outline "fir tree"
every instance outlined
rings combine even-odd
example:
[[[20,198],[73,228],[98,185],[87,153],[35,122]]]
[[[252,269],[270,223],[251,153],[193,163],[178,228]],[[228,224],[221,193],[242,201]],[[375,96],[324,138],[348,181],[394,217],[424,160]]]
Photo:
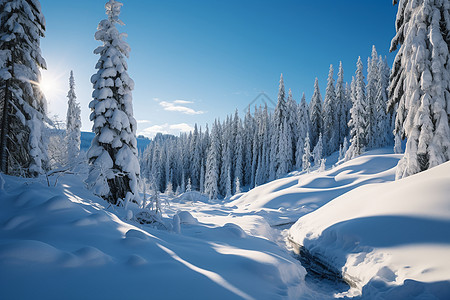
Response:
[[[330,66],[328,78],[325,97],[323,109],[323,126],[324,138],[326,142],[324,145],[324,154],[329,155],[337,150],[338,144],[336,133],[337,124],[336,115],[336,97],[334,85],[333,72],[333,67],[331,64]]]
[[[313,145],[317,143],[320,134],[323,130],[322,104],[322,98],[320,92],[318,83],[318,79],[316,77],[314,87],[314,92],[311,100],[310,107],[311,134],[311,142]]]
[[[95,68],[99,71],[91,77],[91,81],[94,87],[93,98],[89,106],[92,112],[90,119],[94,122],[93,129],[96,135],[88,152],[88,157],[92,167],[89,175],[88,182],[95,189],[96,193],[113,204],[119,204],[121,199],[138,201],[139,197],[137,188],[140,171],[140,167],[137,157],[136,122],[133,116],[132,99],[131,91],[134,87],[134,83],[127,73],[127,64],[124,58],[129,56],[130,47],[123,39],[124,34],[119,34],[115,24],[124,25],[119,19],[120,10],[123,3],[111,0],[105,4],[107,18],[99,23],[98,30],[95,35],[95,39],[104,43],[93,52],[101,56]],[[107,187],[96,188],[96,183],[99,177],[106,177],[108,183]],[[100,174],[99,169],[100,164],[105,171]]]
[[[319,166],[320,163],[323,155],[323,142],[322,135],[320,132],[318,141],[317,143],[313,150],[314,166]]]
[[[304,150],[304,154],[302,160],[303,160],[302,165],[303,170],[309,173],[311,166],[311,158],[312,156],[310,148],[310,144],[309,133],[308,133],[305,139]]]
[[[68,103],[68,107],[66,121],[66,136],[68,161],[69,165],[73,166],[80,153],[81,137],[81,111],[80,104],[76,101],[75,88],[75,83],[73,73],[71,70],[69,81]]]
[[[309,109],[306,101],[305,94],[303,93],[301,101],[298,107],[298,114],[297,118],[298,122],[297,128],[298,128],[297,136],[296,159],[296,168],[301,170],[303,162],[304,146],[305,140],[307,135],[309,135],[310,127]]]
[[[344,139],[348,134],[348,121],[347,117],[349,108],[348,107],[348,101],[346,91],[344,84],[344,73],[343,69],[342,62],[340,62],[338,74],[338,78],[336,84],[336,109],[337,107],[336,116],[337,122],[336,126],[338,139],[337,139],[339,144],[343,143]]]
[[[368,119],[367,120],[367,144],[368,148],[377,147],[377,140],[380,134],[377,130],[377,117],[378,117],[376,101],[377,95],[377,90],[379,83],[380,78],[379,75],[380,72],[378,64],[378,55],[375,46],[372,46],[372,53],[370,58],[368,58],[367,84],[366,91],[366,110]]]
[[[201,162],[200,179],[200,184],[199,182],[200,186],[199,189],[200,193],[204,193],[205,192],[204,189],[205,173],[204,162],[203,158]]]
[[[217,123],[213,126],[211,134],[211,142],[210,147],[207,154],[205,178],[205,194],[207,194],[210,200],[218,198],[219,186],[218,188],[219,172],[220,172],[219,168],[220,143]]]
[[[351,110],[351,118],[349,125],[351,128],[351,144],[346,154],[346,160],[353,158],[363,153],[367,146],[368,111],[367,110],[368,106],[366,100],[365,87],[363,71],[363,66],[360,56],[357,62],[357,69],[354,77],[352,81],[352,96],[353,106]]]
[[[12,0],[10,1],[0,1],[0,89],[3,95],[0,107],[1,126],[0,145],[0,170],[6,174],[32,176],[36,176],[44,171],[47,161],[47,147],[43,132],[45,128],[44,123],[46,111],[46,102],[44,96],[39,88],[40,76],[40,69],[46,69],[46,61],[41,57],[40,44],[40,38],[44,36],[45,26],[45,20],[38,0],[32,1]]]
[[[241,193],[240,182],[240,181],[238,177],[236,177],[235,180],[235,194],[237,194]]]
[[[396,26],[397,33],[391,43],[391,51],[395,51],[400,46],[394,62],[389,91],[389,105],[392,110],[397,105],[395,128],[395,133],[407,139],[405,154],[398,164],[396,178],[402,178],[428,169],[450,160],[450,134],[449,123],[450,101],[450,57],[449,53],[450,35],[450,3],[445,0],[428,1],[419,0],[417,1],[400,1],[397,15]]]
[[[188,178],[188,181],[186,187],[186,192],[191,192],[192,190],[191,178]]]

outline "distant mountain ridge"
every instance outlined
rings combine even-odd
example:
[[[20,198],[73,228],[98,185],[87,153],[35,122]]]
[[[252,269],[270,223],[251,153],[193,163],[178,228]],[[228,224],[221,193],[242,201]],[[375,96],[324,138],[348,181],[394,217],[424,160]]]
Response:
[[[81,132],[81,145],[80,147],[82,151],[87,152],[95,135],[95,133],[91,132]],[[147,138],[142,136],[138,136],[140,137],[137,137],[137,147],[139,152],[142,153],[145,149],[150,143],[151,141]]]

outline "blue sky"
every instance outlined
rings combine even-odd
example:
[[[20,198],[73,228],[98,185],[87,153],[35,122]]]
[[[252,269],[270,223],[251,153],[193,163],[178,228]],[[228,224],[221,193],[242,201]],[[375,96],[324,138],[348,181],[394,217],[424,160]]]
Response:
[[[314,78],[318,77],[322,94],[324,96],[329,65],[334,64],[336,72],[340,60],[344,64],[345,81],[350,81],[355,69],[357,57],[361,56],[364,62],[370,54],[372,45],[376,46],[380,55],[386,55],[391,65],[394,55],[388,52],[391,39],[395,33],[395,21],[396,7],[391,6],[392,1],[368,0],[361,1],[349,0],[298,1],[230,0],[226,1],[182,0],[148,1],[136,0],[124,0],[121,17],[126,26],[119,26],[119,31],[129,34],[127,40],[132,49],[129,61],[129,74],[134,80],[136,85],[133,93],[135,118],[139,121],[138,132],[151,135],[158,130],[173,133],[189,129],[195,122],[204,127],[205,123],[211,124],[215,118],[223,118],[237,109],[242,113],[251,101],[262,91],[276,101],[280,72],[284,76],[286,87],[292,89],[295,99],[299,101],[304,91],[309,102],[313,90]],[[52,88],[46,88],[50,114],[65,119],[69,71],[73,68],[76,82],[76,92],[82,107],[83,130],[90,131],[88,103],[91,99],[92,88],[89,77],[96,72],[94,67],[99,57],[93,54],[93,50],[100,45],[93,37],[100,20],[106,17],[104,7],[106,0],[80,0],[76,1],[40,0],[47,23],[46,37],[41,40],[41,48],[48,65],[48,71],[43,72],[44,79]]]

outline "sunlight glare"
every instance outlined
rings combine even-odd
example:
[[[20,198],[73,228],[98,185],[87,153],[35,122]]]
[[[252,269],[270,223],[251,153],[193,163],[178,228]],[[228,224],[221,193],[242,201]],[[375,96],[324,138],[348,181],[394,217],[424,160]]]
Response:
[[[42,73],[41,80],[39,86],[41,90],[44,94],[47,100],[51,102],[57,100],[60,98],[65,96],[65,89],[64,91],[65,84],[62,80],[65,74],[55,74],[49,71],[43,71]]]

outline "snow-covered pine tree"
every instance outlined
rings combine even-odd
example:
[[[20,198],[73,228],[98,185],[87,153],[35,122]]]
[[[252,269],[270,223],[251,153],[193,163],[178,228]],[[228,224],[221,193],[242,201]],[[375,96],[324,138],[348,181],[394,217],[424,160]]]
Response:
[[[222,127],[222,133],[221,137],[222,145],[221,159],[222,159],[220,172],[219,183],[219,194],[225,195],[227,191],[227,183],[228,171],[231,171],[232,160],[233,156],[233,152],[234,150],[232,146],[231,129],[231,120],[229,116],[228,116]]]
[[[399,132],[395,135],[394,142],[394,152],[395,154],[399,154],[403,153],[402,147],[402,143]]]
[[[138,184],[140,168],[137,156],[136,128],[137,124],[133,116],[132,99],[131,91],[134,87],[134,81],[128,76],[126,59],[129,55],[130,49],[129,45],[123,40],[124,34],[119,34],[115,24],[124,25],[119,18],[122,3],[113,0],[109,0],[105,6],[108,18],[100,22],[95,36],[96,40],[103,42],[93,53],[101,55],[96,67],[99,71],[91,77],[91,81],[94,87],[93,98],[89,106],[92,112],[90,118],[94,122],[93,129],[96,135],[88,152],[88,156],[91,166],[88,182],[95,192],[111,203],[119,204],[121,199],[128,201],[139,201]],[[109,186],[97,188],[96,183],[99,177],[106,177]],[[99,173],[100,165],[105,172]]]
[[[199,185],[200,183],[199,189],[200,193],[204,193],[204,187],[205,175],[204,160],[202,159],[201,163],[200,176],[200,180]]]
[[[185,193],[186,191],[186,187],[185,174],[183,171],[181,179],[180,191],[181,193]]]
[[[357,62],[357,68],[355,76],[352,80],[352,96],[353,106],[351,110],[351,118],[349,125],[351,128],[351,144],[346,154],[346,160],[351,159],[363,153],[367,146],[368,111],[367,110],[368,106],[366,100],[365,87],[363,71],[363,66],[360,56]]]
[[[324,172],[326,168],[325,163],[326,163],[326,159],[322,158],[320,161],[320,163],[318,171],[320,172]]]
[[[310,107],[311,134],[310,141],[311,139],[311,144],[315,145],[318,141],[319,135],[323,130],[322,104],[322,98],[320,92],[318,83],[318,79],[316,77],[314,85],[314,92],[311,100]]]
[[[199,189],[200,174],[201,158],[201,150],[200,135],[199,133],[197,124],[195,122],[194,129],[190,143],[190,155],[191,159],[190,164],[190,174],[192,178],[192,185],[194,189]]]
[[[80,153],[81,137],[81,111],[80,104],[76,101],[75,88],[75,83],[73,73],[71,70],[69,81],[69,91],[67,96],[68,98],[68,107],[66,121],[66,132],[67,154],[68,155],[67,159],[69,166],[73,167]]]
[[[235,180],[235,194],[237,194],[241,193],[240,182],[240,181],[238,177],[236,177]]]
[[[255,129],[254,126],[254,120],[249,107],[246,113],[244,120],[244,149],[243,180],[242,185],[250,185],[251,181],[252,158],[253,148],[252,150],[253,144],[253,137]]]
[[[392,143],[392,139],[393,137],[390,124],[391,120],[391,113],[387,112],[388,95],[389,77],[390,70],[386,62],[380,56],[378,60],[378,76],[376,90],[377,90],[375,102],[375,106],[374,115],[375,125],[374,129],[375,135],[373,138],[374,143],[373,144],[374,147],[383,147],[388,145]]]
[[[230,167],[228,167],[227,177],[226,180],[225,197],[227,199],[231,198],[232,194],[232,190],[231,175]]]
[[[342,147],[342,151],[341,158],[338,160],[344,159],[349,147],[347,137],[344,137],[344,139]]]
[[[290,134],[286,118],[282,127],[281,137],[280,135],[279,144],[278,154],[277,161],[278,159],[277,178],[283,177],[281,176],[285,175],[288,171],[289,173],[289,168],[291,164],[290,158],[292,155],[292,149],[290,143],[289,144],[290,138]]]
[[[27,176],[36,176],[44,171],[47,160],[47,147],[43,132],[45,128],[44,123],[46,111],[46,101],[38,85],[41,78],[40,69],[46,69],[46,61],[41,57],[40,38],[44,36],[45,26],[45,20],[38,0],[29,1],[17,0],[9,1],[0,1],[0,86],[3,96],[0,105],[1,128],[0,137],[0,170],[7,174]]]
[[[189,176],[186,187],[186,192],[191,192],[192,190],[191,178]]]
[[[336,84],[336,104],[337,110],[336,114],[337,122],[336,126],[338,139],[338,144],[342,144],[344,139],[348,134],[348,122],[347,117],[349,108],[347,104],[348,100],[347,98],[346,89],[344,85],[344,73],[343,69],[342,62],[340,62],[338,74],[338,78]]]
[[[339,148],[339,150],[338,161],[342,160],[344,157],[344,155],[342,143]]]
[[[338,149],[338,143],[336,131],[337,127],[336,112],[336,97],[334,83],[333,74],[334,70],[332,65],[330,65],[329,73],[328,75],[326,91],[323,108],[323,126],[324,138],[326,142],[324,144],[324,155],[328,156],[332,153]]]
[[[305,94],[303,93],[301,101],[298,107],[297,118],[298,122],[297,129],[297,136],[296,159],[296,169],[302,169],[304,149],[304,144],[306,137],[309,133],[310,129],[310,125],[309,108],[306,102]]]
[[[314,166],[319,166],[320,163],[323,155],[323,142],[322,135],[320,132],[318,141],[317,143],[313,150]]]
[[[288,94],[288,98],[286,104],[287,111],[286,112],[287,123],[289,132],[288,135],[290,139],[288,142],[291,148],[292,157],[290,159],[291,164],[289,166],[289,171],[292,171],[293,167],[293,164],[295,164],[295,159],[296,149],[299,130],[297,126],[298,126],[298,105],[293,97],[291,89],[289,89]]]
[[[393,65],[389,95],[389,106],[392,110],[396,104],[398,105],[395,126],[395,133],[400,133],[401,137],[407,139],[404,157],[400,161],[397,168],[396,178],[399,179],[426,170],[450,160],[450,132],[449,125],[450,103],[450,57],[449,53],[450,37],[450,3],[446,0],[438,0],[432,1],[418,0],[416,1],[400,1],[398,9],[396,24],[397,35],[392,39],[391,51],[395,51],[400,46]]]
[[[274,112],[273,119],[273,135],[274,133],[272,148],[273,156],[275,159],[275,164],[274,168],[276,173],[276,177],[278,178],[280,173],[279,169],[281,163],[284,163],[283,159],[284,159],[283,155],[280,153],[281,145],[281,141],[284,129],[285,121],[287,117],[287,106],[285,96],[285,89],[283,77],[281,73],[279,84],[278,98],[276,107]],[[284,174],[287,170],[281,173]]]
[[[310,144],[309,133],[307,133],[307,135],[305,139],[304,148],[304,154],[302,158],[302,169],[308,173],[309,173],[311,166],[311,159],[312,155],[311,153]]]
[[[243,136],[243,132],[242,123],[239,117],[238,116],[237,121],[235,118],[236,128],[235,138],[234,161],[235,165],[234,172],[234,178],[238,178],[241,183],[243,179],[244,159],[244,153]]]
[[[218,194],[219,190],[218,184],[220,171],[220,152],[221,154],[219,134],[217,122],[216,121],[212,128],[210,142],[210,146],[207,153],[206,167],[205,176],[205,193],[209,198],[210,200],[218,198]]]
[[[366,109],[368,118],[367,121],[367,144],[368,148],[377,147],[379,135],[379,132],[377,132],[377,103],[376,105],[377,90],[379,83],[379,75],[380,71],[378,67],[378,55],[375,47],[373,44],[371,57],[368,58],[367,84],[366,91]]]

